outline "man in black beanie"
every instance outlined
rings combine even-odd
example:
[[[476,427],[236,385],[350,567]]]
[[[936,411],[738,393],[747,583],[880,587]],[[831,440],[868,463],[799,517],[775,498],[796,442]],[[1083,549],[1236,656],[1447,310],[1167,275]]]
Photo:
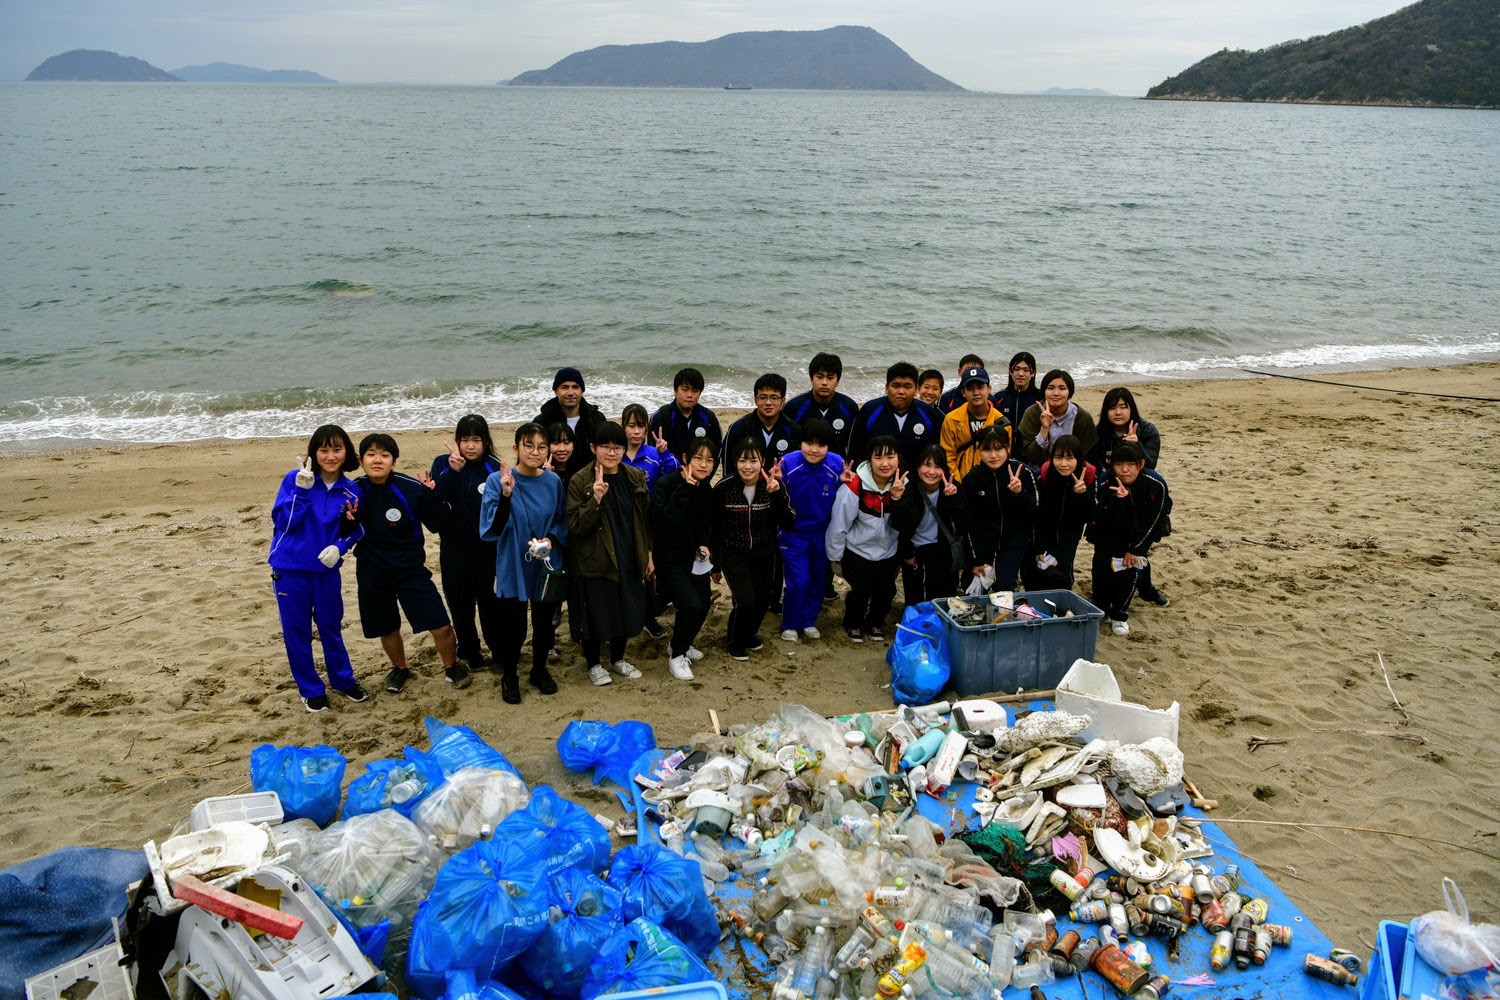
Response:
[[[593,460],[591,445],[595,428],[606,420],[599,409],[584,399],[585,384],[583,375],[577,368],[566,367],[558,369],[553,382],[554,398],[544,403],[534,421],[544,427],[564,422],[573,430],[576,445],[566,467],[566,479]]]

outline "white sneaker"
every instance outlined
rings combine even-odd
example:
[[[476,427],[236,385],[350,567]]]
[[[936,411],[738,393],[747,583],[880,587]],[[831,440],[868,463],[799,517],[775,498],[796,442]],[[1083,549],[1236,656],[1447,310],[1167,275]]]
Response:
[[[596,686],[607,686],[612,684],[612,679],[607,671],[602,666],[596,665],[589,668],[589,677],[592,683]]]
[[[1128,621],[1111,620],[1110,625],[1112,633],[1117,636],[1128,636],[1130,632]]]
[[[786,629],[781,632],[780,638],[784,641],[793,642],[799,642],[799,635],[796,629]]]
[[[631,679],[637,679],[642,676],[641,672],[631,664],[624,660],[620,660],[613,663],[610,668],[612,672],[620,676]]]
[[[669,657],[668,666],[669,671],[674,678],[685,681],[694,679],[694,675],[687,656]]]
[[[802,629],[802,636],[807,639],[812,640],[817,640],[822,638],[821,633],[819,629],[814,626]]]
[[[561,658],[559,650],[555,647],[548,649],[547,658],[548,662],[558,662]]]
[[[705,654],[700,650],[693,646],[690,646],[684,655],[691,661],[698,661],[703,659]]]

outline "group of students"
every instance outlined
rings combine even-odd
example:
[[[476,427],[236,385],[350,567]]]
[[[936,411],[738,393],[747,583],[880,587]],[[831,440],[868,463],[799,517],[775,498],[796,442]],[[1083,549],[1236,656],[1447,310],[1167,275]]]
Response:
[[[967,354],[949,392],[940,373],[900,362],[886,370],[886,393],[861,405],[837,390],[843,373],[839,356],[820,352],[808,364],[809,390],[788,400],[786,378],[769,372],[754,382],[755,409],[723,430],[714,412],[700,404],[704,376],[691,367],[675,374],[673,400],[652,413],[632,403],[614,423],[585,398],[585,377],[573,367],[555,373],[552,398],[515,433],[513,462],[501,458],[483,416],[463,416],[446,453],[415,477],[394,471],[400,450],[390,434],[369,434],[355,447],[344,429],[328,424],[313,431],[302,466],[286,474],[274,506],[270,564],[292,673],[309,712],[328,709],[328,688],[354,701],[366,700],[341,637],[340,562],[353,550],[363,635],[379,639],[391,665],[384,687],[399,693],[410,676],[398,617],[403,611],[413,631],[431,633],[448,681],[462,688],[483,662],[481,636],[500,673],[503,701],[520,702],[519,659],[530,618],[530,685],[545,696],[558,690],[550,671],[563,602],[592,684],[642,676],[625,658],[627,641],[642,631],[665,638],[660,613],[673,607],[667,664],[672,677],[690,681],[714,581],[726,583],[733,601],[723,645],[737,661],[765,647],[759,631],[773,609],[780,614],[780,639],[791,642],[822,638],[816,622],[837,576],[847,583],[842,625],[850,642],[881,641],[900,577],[907,606],[961,591],[1072,588],[1077,548],[1085,537],[1093,543],[1092,596],[1116,635],[1126,635],[1132,600],[1169,603],[1150,578],[1149,551],[1170,530],[1171,496],[1156,468],[1161,438],[1126,387],[1107,391],[1097,422],[1073,400],[1074,379],[1059,369],[1037,378],[1035,359],[1024,351],[1012,358],[1005,387],[995,392],[981,358]],[[441,596],[424,563],[423,528],[440,534]],[[325,687],[312,658],[312,626],[317,625],[329,682]]]

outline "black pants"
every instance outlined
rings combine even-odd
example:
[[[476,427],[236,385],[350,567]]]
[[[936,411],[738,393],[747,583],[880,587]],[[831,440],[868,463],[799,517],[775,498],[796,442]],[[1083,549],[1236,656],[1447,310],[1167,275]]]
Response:
[[[843,624],[846,629],[862,629],[883,628],[895,595],[898,560],[895,556],[882,560],[870,560],[846,550],[842,561],[843,575],[851,588],[845,597]]]
[[[580,644],[587,666],[592,667],[602,665],[600,660],[602,644],[598,639],[582,638]],[[624,659],[627,640],[625,636],[615,636],[608,640],[609,646],[610,664]]]
[[[475,545],[445,543],[440,546],[440,574],[443,592],[454,629],[458,658],[477,665],[483,662],[480,635],[482,631],[485,644],[495,656],[505,644],[505,631],[498,599],[494,594],[495,564],[495,548],[493,544],[482,543]],[[480,627],[475,626],[476,609]]]
[[[742,649],[748,646],[756,636],[764,620],[771,601],[778,552],[774,546],[767,546],[747,551],[719,553],[717,559],[717,565],[730,589],[733,600],[733,607],[728,617],[727,644],[732,649]]]
[[[1093,602],[1104,611],[1109,620],[1128,621],[1129,606],[1136,591],[1140,569],[1127,569],[1116,572],[1113,568],[1110,548],[1104,544],[1095,548],[1092,564]]]
[[[708,614],[711,598],[709,575],[692,575],[690,566],[657,565],[656,578],[665,599],[676,608],[670,639],[670,655],[674,657],[682,656],[695,641]]]
[[[1071,589],[1075,581],[1075,565],[1077,550],[1081,537],[1080,533],[1066,536],[1059,536],[1048,551],[1057,559],[1057,565],[1044,570],[1038,570],[1035,560],[1038,552],[1028,551],[1022,566],[1021,574],[1024,585],[1029,590],[1056,589]]]
[[[901,574],[904,603],[908,607],[937,598],[954,596],[957,592],[957,573],[951,567],[951,546],[940,537],[937,541],[918,546],[914,549],[915,562],[914,566],[901,561]]]
[[[510,598],[497,598],[503,625],[503,637],[500,647],[492,647],[495,658],[504,675],[513,675],[517,672],[521,648],[526,635],[528,601]],[[532,638],[532,670],[545,669],[547,656],[555,641],[554,615],[558,605],[536,601],[530,602],[530,611]]]

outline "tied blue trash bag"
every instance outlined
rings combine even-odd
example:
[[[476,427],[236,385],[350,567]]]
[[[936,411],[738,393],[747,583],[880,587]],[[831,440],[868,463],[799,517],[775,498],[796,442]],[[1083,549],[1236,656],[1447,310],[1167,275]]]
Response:
[[[714,976],[699,958],[670,932],[643,918],[637,918],[613,934],[605,943],[584,979],[581,995],[582,1000],[591,1000],[605,994],[642,990],[715,980]]]
[[[441,868],[430,894],[416,912],[407,957],[407,985],[429,1000],[442,996],[447,986],[445,972],[470,969],[480,977],[489,977],[530,947],[547,926],[549,901],[546,866],[528,843],[498,839],[478,842],[450,858]]]
[[[404,759],[377,760],[370,763],[364,774],[350,783],[344,811],[345,818],[391,808],[410,819],[425,797],[444,783],[445,776],[439,764],[427,754],[409,746],[404,749]]]
[[[450,775],[466,767],[481,767],[486,769],[507,771],[521,778],[520,772],[499,752],[468,726],[448,724],[429,715],[424,720],[430,743],[428,755],[435,759],[445,775]]]
[[[523,1000],[522,996],[503,984],[490,979],[477,977],[473,970],[455,970],[447,974],[447,987],[443,1000]]]
[[[493,840],[510,840],[524,845],[530,856],[541,859],[549,876],[570,867],[583,868],[598,874],[609,864],[611,845],[610,837],[587,810],[563,798],[547,785],[533,788],[531,799],[525,808],[511,813],[494,831]]]
[[[894,702],[906,705],[925,705],[936,701],[950,679],[951,663],[945,624],[931,602],[922,602],[905,610],[885,659],[892,669],[891,682]]]
[[[616,853],[607,876],[607,882],[621,892],[624,903],[624,918],[628,920],[644,917],[672,933],[699,955],[707,957],[719,942],[719,929],[714,909],[704,890],[702,873],[696,861],[681,856],[659,845],[643,843],[624,847]]]
[[[549,996],[569,1000],[578,999],[585,975],[605,941],[624,924],[621,894],[597,876],[582,869],[572,868],[553,876],[549,885],[552,921],[517,963],[528,979]]]
[[[328,745],[275,747],[271,744],[262,744],[251,751],[250,772],[253,791],[275,791],[279,797],[286,822],[306,817],[320,827],[326,827],[338,813],[346,764],[345,757]]]
[[[607,778],[624,787],[630,787],[630,768],[643,752],[657,745],[650,725],[629,719],[616,725],[596,720],[579,720],[570,722],[558,739],[557,746],[562,763],[570,770],[576,772],[592,770],[594,785]]]

